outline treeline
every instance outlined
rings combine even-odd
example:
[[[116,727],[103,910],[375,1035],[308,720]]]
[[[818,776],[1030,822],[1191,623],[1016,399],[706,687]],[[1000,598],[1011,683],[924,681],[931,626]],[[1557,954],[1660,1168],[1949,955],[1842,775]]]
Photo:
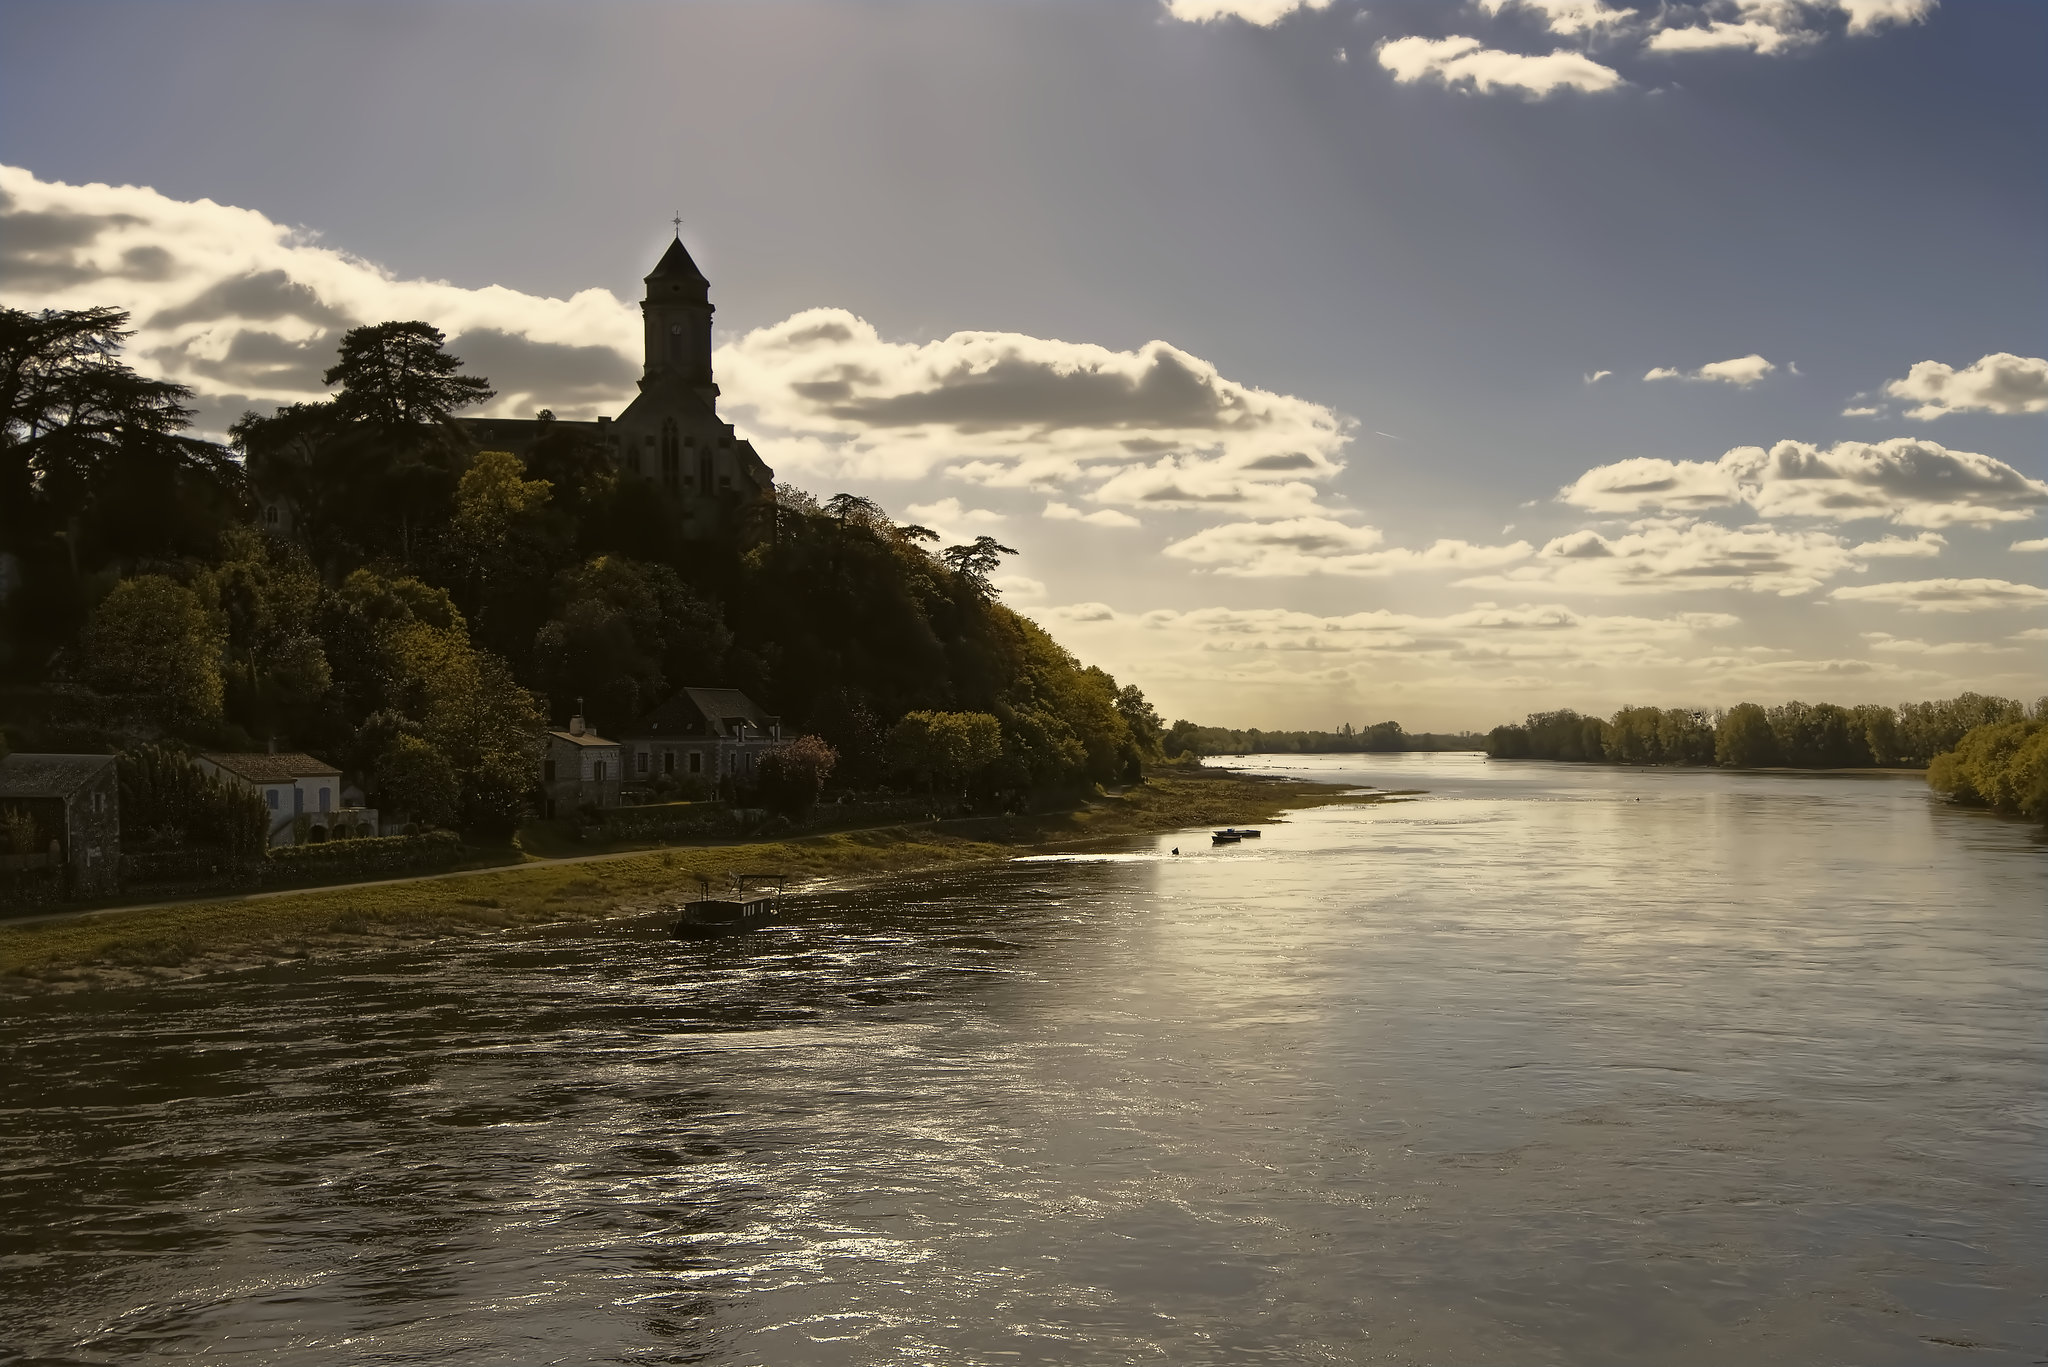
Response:
[[[1265,731],[1255,728],[1243,730],[1200,726],[1188,720],[1177,720],[1166,732],[1161,745],[1168,758],[1256,754],[1359,753],[1381,752],[1477,750],[1484,747],[1484,739],[1476,733],[1407,733],[1397,721],[1385,721],[1358,728],[1346,722],[1336,731]]]
[[[289,748],[313,752],[345,769],[375,807],[478,832],[503,833],[523,814],[537,778],[541,729],[581,707],[598,732],[618,729],[684,685],[736,686],[833,753],[834,779],[855,786],[927,781],[956,768],[888,742],[909,713],[973,714],[993,719],[996,754],[973,754],[972,781],[990,793],[1063,788],[1127,777],[1158,750],[1163,728],[1141,693],[1080,662],[998,599],[990,577],[1008,550],[989,538],[950,548],[854,494],[820,501],[784,485],[717,540],[683,540],[658,491],[615,470],[607,454],[566,425],[543,436],[527,458],[477,448],[457,411],[493,396],[422,322],[352,329],[326,379],[336,396],[238,421],[230,449],[189,437],[190,391],[139,376],[120,361],[125,314],[0,310],[0,719],[14,749],[89,751]]]
[[[2019,701],[1966,692],[1952,699],[1889,706],[1842,706],[1791,701],[1770,708],[1747,702],[1725,710],[1625,707],[1607,719],[1566,710],[1532,714],[1521,724],[1495,727],[1484,739],[1490,757],[1624,764],[1818,768],[1924,767],[1957,746],[1975,728],[2023,723],[2029,712]],[[2036,720],[2048,706],[2045,699],[2035,705]]]

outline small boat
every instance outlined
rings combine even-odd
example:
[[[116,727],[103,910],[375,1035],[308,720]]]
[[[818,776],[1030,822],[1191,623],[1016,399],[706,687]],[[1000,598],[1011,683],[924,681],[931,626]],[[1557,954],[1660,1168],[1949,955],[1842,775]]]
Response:
[[[713,897],[710,879],[700,879],[700,897],[682,905],[680,918],[672,928],[672,935],[681,938],[697,938],[753,929],[776,919],[787,875],[775,873],[732,874],[733,885],[729,895]],[[763,886],[748,888],[749,881]],[[764,886],[772,880],[774,887]]]
[[[1229,828],[1226,833],[1235,835],[1241,839],[1253,839],[1260,838],[1261,834],[1260,830],[1247,828]]]
[[[1239,843],[1242,837],[1237,832],[1228,830],[1221,830],[1212,833],[1212,845],[1230,845]]]

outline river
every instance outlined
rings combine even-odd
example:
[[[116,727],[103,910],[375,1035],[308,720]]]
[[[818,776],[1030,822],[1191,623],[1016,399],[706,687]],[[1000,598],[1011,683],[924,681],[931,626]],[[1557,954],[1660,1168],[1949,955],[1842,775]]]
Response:
[[[1276,759],[1262,769],[1428,794],[1412,802],[1308,810],[1228,850],[1183,832],[1107,857],[1032,859],[802,899],[788,924],[719,942],[674,942],[652,918],[217,974],[154,989],[13,1000],[0,1018],[0,1362],[104,1363],[196,1355],[221,1363],[1971,1363],[2042,1362],[2048,1219],[2048,849],[2027,826],[1934,805],[1916,780],[1621,770],[1422,755]]]

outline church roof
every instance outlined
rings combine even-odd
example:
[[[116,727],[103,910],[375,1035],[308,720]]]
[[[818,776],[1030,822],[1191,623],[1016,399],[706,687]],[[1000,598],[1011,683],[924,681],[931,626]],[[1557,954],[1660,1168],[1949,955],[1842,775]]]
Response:
[[[700,286],[708,289],[708,280],[704,277],[678,236],[671,244],[654,269],[645,279],[649,281],[673,281]]]

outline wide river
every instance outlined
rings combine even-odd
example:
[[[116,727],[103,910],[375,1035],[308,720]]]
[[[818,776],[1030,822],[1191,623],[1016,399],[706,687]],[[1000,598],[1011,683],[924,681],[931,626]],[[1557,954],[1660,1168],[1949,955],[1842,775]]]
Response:
[[[1029,860],[804,899],[788,925],[707,944],[671,941],[654,918],[222,974],[155,989],[13,1001],[0,1019],[0,1362],[95,1363],[183,1357],[235,1363],[1971,1363],[2041,1363],[2048,1259],[2048,849],[2026,826],[1933,805],[1919,782],[1500,764],[1458,755],[1284,759],[1263,768],[1428,794],[1412,803],[1311,810],[1227,850],[1190,831],[1111,856]]]

